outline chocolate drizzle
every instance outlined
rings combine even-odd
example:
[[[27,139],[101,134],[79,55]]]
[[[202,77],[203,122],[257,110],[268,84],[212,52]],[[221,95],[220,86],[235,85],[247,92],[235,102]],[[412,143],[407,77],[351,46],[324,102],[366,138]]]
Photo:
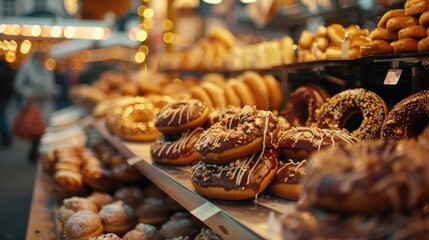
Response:
[[[207,107],[205,103],[195,99],[191,99],[187,100],[181,100],[171,103],[170,103],[163,107],[156,117],[155,126],[159,127],[164,126],[177,126],[188,123],[193,120],[199,118]]]

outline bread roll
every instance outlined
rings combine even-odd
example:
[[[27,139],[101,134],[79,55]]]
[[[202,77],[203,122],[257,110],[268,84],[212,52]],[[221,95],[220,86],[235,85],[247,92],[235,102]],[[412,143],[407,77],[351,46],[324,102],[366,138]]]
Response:
[[[341,47],[336,47],[330,46],[332,47],[327,48],[326,53],[326,58],[329,59],[342,59],[342,56],[343,52]],[[349,51],[347,58],[351,58],[351,59],[359,57],[359,52],[358,48],[350,48]]]
[[[329,42],[327,38],[323,37],[317,37],[315,43],[316,43],[319,50],[324,51],[329,47]]]
[[[429,52],[429,38],[425,38],[421,39],[418,43],[418,51],[421,52]]]
[[[327,35],[331,41],[331,45],[336,46],[341,46],[342,42],[344,41],[346,36],[346,32],[343,26],[339,24],[333,24],[327,27]]]
[[[370,32],[370,38],[373,40],[378,40],[393,41],[398,39],[398,32],[394,31],[394,32],[388,30],[384,28],[377,28]]]
[[[368,37],[364,37],[366,36],[358,35],[360,36],[356,36],[352,38],[351,37],[350,47],[358,48],[358,49],[363,45],[371,41],[372,40]]]
[[[351,25],[349,26],[348,26],[345,30],[347,34],[348,37],[353,37],[361,35],[361,28],[357,25]]]
[[[301,34],[299,41],[299,46],[304,49],[310,49],[314,39],[313,33],[308,30],[304,30]]]
[[[327,30],[325,26],[319,26],[316,31],[316,37],[326,37],[327,35]]]
[[[429,10],[429,1],[425,0],[407,0],[404,7],[405,11],[405,15],[408,16],[418,15],[421,14],[426,11]]]
[[[393,52],[396,53],[402,53],[417,52],[418,50],[418,41],[412,38],[405,38],[399,40],[394,43],[392,43],[393,45]]]
[[[429,24],[429,11],[425,11],[419,18],[419,24],[422,26],[428,26]]]
[[[417,18],[413,16],[405,16],[401,17],[396,17],[389,19],[386,25],[386,28],[390,31],[394,32],[406,27],[417,25],[419,24]]]
[[[405,16],[405,12],[404,9],[394,9],[389,11],[384,14],[377,25],[378,28],[386,28],[387,21],[392,18],[394,17],[398,17]]]
[[[399,40],[400,39],[408,38],[421,39],[426,37],[426,28],[422,26],[418,25],[419,26],[411,26],[401,29],[398,33]]]
[[[386,41],[382,40],[375,40],[370,42],[369,42],[364,45],[360,47],[360,52],[362,56],[367,56],[374,55],[391,53],[393,50],[392,46]]]

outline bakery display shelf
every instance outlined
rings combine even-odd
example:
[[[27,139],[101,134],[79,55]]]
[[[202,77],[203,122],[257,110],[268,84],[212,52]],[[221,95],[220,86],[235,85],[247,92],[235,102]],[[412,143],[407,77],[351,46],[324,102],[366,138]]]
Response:
[[[267,196],[260,196],[256,199],[237,201],[208,200],[196,193],[190,181],[191,170],[191,166],[180,167],[160,165],[152,162],[150,155],[150,144],[144,143],[126,142],[110,134],[105,127],[104,121],[97,121],[94,125],[98,132],[119,151],[123,154],[128,157],[128,163],[136,167],[139,171],[181,205],[215,231],[222,237],[226,239],[273,239],[270,235],[274,231],[270,231],[268,222],[270,218],[277,217],[289,211],[296,203]]]
[[[44,172],[40,164],[37,167],[30,211],[27,228],[26,239],[37,240],[60,240],[65,239],[64,235],[62,234],[61,225],[57,217],[57,210],[59,207],[59,200],[54,191],[54,180]]]

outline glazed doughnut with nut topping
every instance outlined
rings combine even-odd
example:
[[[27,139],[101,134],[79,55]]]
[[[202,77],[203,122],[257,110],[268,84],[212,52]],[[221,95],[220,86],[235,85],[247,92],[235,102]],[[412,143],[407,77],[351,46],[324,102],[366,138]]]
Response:
[[[225,200],[241,200],[253,197],[265,189],[273,178],[278,167],[278,161],[276,155],[273,150],[267,150],[265,151],[255,153],[244,159],[237,159],[225,165],[210,164],[200,161],[194,168],[191,181],[196,190],[200,195],[211,198]]]
[[[208,125],[213,125],[218,122],[223,118],[232,116],[240,112],[241,109],[242,108],[230,105],[228,107],[224,108],[216,108],[211,111],[208,117]]]
[[[237,159],[244,158],[263,149],[272,147],[276,144],[278,135],[279,127],[278,119],[273,113],[268,111],[258,110],[249,106],[245,106],[239,113],[227,118],[221,120],[202,133],[195,145],[196,150],[203,155],[202,161],[213,164],[224,164]]]
[[[315,127],[294,127],[283,132],[279,138],[279,154],[281,159],[291,159],[295,161],[301,161],[309,158],[310,154],[320,151],[322,149],[329,147],[334,147],[339,144],[353,144],[360,141],[345,130],[335,130],[323,129]]]
[[[163,136],[151,145],[151,152],[152,160],[157,163],[175,165],[187,165],[197,161],[200,155],[195,149],[194,146],[198,139],[200,135],[204,130],[203,128],[199,127],[193,130],[189,130],[186,132],[178,136],[174,139],[175,136]]]
[[[311,158],[307,170],[307,176],[304,181],[303,193],[301,200],[303,204],[307,204],[329,210],[348,213],[367,214],[372,214],[414,208],[422,201],[428,201],[427,191],[429,182],[429,162],[418,145],[414,141],[393,142],[379,140],[371,142],[363,142],[353,145],[343,145],[314,154]]]
[[[161,132],[166,135],[182,133],[186,131],[203,125],[207,121],[208,115],[210,111],[206,104],[198,100],[194,99],[187,100],[179,100],[166,105],[161,110],[157,115],[155,125],[157,129]]]
[[[386,118],[381,130],[381,138],[386,139],[390,139],[399,140],[409,138],[417,138],[423,130],[423,128],[429,124],[429,90],[424,90],[408,97],[404,99],[394,106]]]
[[[307,160],[303,160],[299,162],[295,162],[290,159],[287,163],[280,162],[279,168],[276,172],[276,174],[273,180],[270,184],[270,189],[274,195],[287,199],[294,200],[298,200],[299,196],[302,191],[302,184],[303,180],[306,175]]]
[[[317,120],[315,125],[320,128],[339,129],[344,129],[351,116],[361,113],[363,115],[363,119],[359,127],[351,133],[352,136],[362,140],[368,141],[374,139],[379,138],[381,127],[388,111],[387,107],[383,99],[376,94],[363,88],[358,88],[344,91],[334,96],[326,103],[322,105],[316,113],[316,118]]]

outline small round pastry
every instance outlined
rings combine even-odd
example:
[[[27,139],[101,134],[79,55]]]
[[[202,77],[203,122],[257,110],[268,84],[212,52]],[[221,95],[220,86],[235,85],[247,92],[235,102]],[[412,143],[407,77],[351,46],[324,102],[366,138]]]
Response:
[[[111,233],[106,233],[104,234],[103,234],[99,236],[96,237],[92,237],[88,240],[121,240],[123,239],[119,237],[115,234]]]
[[[182,218],[178,219],[172,219],[163,224],[160,230],[160,234],[166,239],[177,239],[175,238],[184,239],[194,239],[198,234],[200,230],[192,220],[188,218]]]
[[[278,80],[272,75],[268,74],[262,76],[267,87],[267,88],[269,95],[269,102],[270,110],[278,110],[280,107],[282,103],[283,99],[283,95],[281,87]]]
[[[105,167],[101,166],[97,166],[86,164],[82,169],[82,173],[83,181],[88,185],[96,190],[104,191],[108,191],[111,189],[113,182],[113,178],[111,170]]]
[[[405,16],[405,12],[404,9],[393,9],[395,10],[391,10],[385,13],[380,20],[377,25],[378,28],[384,28],[388,27],[386,25],[389,19],[393,18],[394,17],[400,17]]]
[[[281,159],[291,159],[296,162],[298,162],[309,158],[312,153],[317,152],[324,148],[333,147],[340,144],[354,144],[360,141],[345,130],[336,130],[322,129],[315,127],[293,127],[290,129],[285,131],[280,135],[278,143],[279,145],[278,151]]]
[[[362,56],[366,56],[382,54],[387,54],[392,52],[393,51],[393,47],[391,46],[389,42],[382,40],[374,40],[365,44],[360,47],[360,52]]]
[[[139,223],[149,224],[155,226],[155,227],[159,227],[165,222],[169,219],[169,209],[161,199],[153,198],[146,198],[141,205],[137,208],[136,212],[139,219]]]
[[[185,132],[176,136],[171,135],[167,136],[163,136],[159,138],[156,142],[151,145],[151,149],[150,151],[152,159],[156,163],[172,165],[188,165],[199,160],[200,154],[195,150],[194,146],[204,129],[200,127]]]
[[[407,16],[412,16],[421,14],[428,10],[429,10],[429,2],[428,2],[424,0],[407,0],[404,6],[405,14]]]
[[[318,108],[327,101],[328,98],[330,97],[328,92],[322,88],[318,86],[314,85],[305,85],[298,88],[290,94],[290,98],[286,106],[286,112],[285,116],[289,123],[293,126],[302,126],[309,125],[315,122],[315,113]]]
[[[329,101],[322,105],[316,113],[316,121],[315,126],[320,128],[337,129],[344,129],[355,114],[362,114],[362,121],[356,130],[351,131],[351,135],[361,140],[368,141],[379,138],[381,127],[385,118],[387,115],[388,109],[386,104],[383,99],[373,92],[362,88],[352,89],[341,92],[332,97]]]
[[[421,16],[420,14],[419,20],[419,24],[422,26],[428,26],[429,24],[429,11],[425,11],[424,14],[423,12]]]
[[[139,180],[143,178],[143,176],[137,169],[132,166],[131,166],[126,162],[124,162],[112,168],[113,178],[121,182],[133,182]]]
[[[418,43],[418,51],[421,52],[429,52],[429,38],[425,38],[421,39]]]
[[[386,29],[392,32],[394,32],[407,27],[412,26],[419,25],[418,20],[416,17],[412,16],[403,16],[401,17],[394,17],[388,20],[386,24]]]
[[[74,193],[78,193],[84,191],[86,188],[85,184],[84,184],[82,175],[79,173],[74,172],[65,170],[58,170],[54,175],[54,179],[56,183],[64,189],[70,192]]]
[[[103,234],[104,229],[101,220],[100,216],[95,212],[90,210],[82,210],[75,213],[69,218],[64,227],[64,231],[67,239],[74,240],[86,240],[92,237],[95,237]]]
[[[96,205],[91,201],[85,198],[77,197],[72,197],[63,200],[63,204],[60,208],[58,214],[58,218],[63,225],[65,225],[68,219],[76,212],[82,210],[88,210],[92,211],[96,213],[98,212],[98,209]]]
[[[103,208],[101,207],[108,204],[109,204],[113,202],[113,199],[109,194],[100,192],[94,191],[91,195],[87,197],[87,199],[94,203],[97,207],[99,209]]]
[[[100,217],[103,225],[106,232],[110,232],[115,234],[119,236],[123,236],[126,233],[134,228],[137,223],[137,216],[133,208],[127,205],[122,201],[116,201],[116,202],[103,206],[99,212]]]
[[[290,159],[287,163],[280,162],[279,168],[276,172],[276,174],[273,180],[270,184],[269,187],[272,193],[277,196],[283,198],[291,200],[298,200],[300,195],[302,191],[302,186],[303,180],[306,175],[306,171],[307,161],[303,160],[299,162],[295,162]]]
[[[193,129],[203,125],[207,120],[210,110],[205,103],[195,99],[191,99],[187,100],[179,100],[172,103],[168,104],[163,108],[161,110],[156,117],[155,125],[159,131],[166,135],[183,133],[190,129]]]
[[[226,80],[224,76],[218,73],[206,73],[201,79],[201,83],[208,82],[210,82],[216,84],[218,86],[222,86],[226,84]]]
[[[267,87],[264,82],[263,78],[257,73],[252,71],[247,71],[241,75],[240,78],[249,88],[253,94],[253,95],[257,100],[255,103],[257,109],[262,110],[270,110],[270,105],[269,107],[270,102],[269,93]]]
[[[228,83],[233,89],[236,94],[239,98],[241,103],[241,107],[243,107],[247,105],[252,106],[254,106],[256,101],[254,96],[249,87],[242,81],[241,81],[234,79],[230,79],[228,82]]]
[[[227,100],[222,87],[217,85],[217,84],[210,82],[205,82],[200,85],[208,94],[210,98],[212,103],[213,103],[214,107],[226,107],[227,105]]]
[[[398,39],[398,32],[392,32],[384,28],[377,28],[370,32],[370,38],[373,40],[378,40],[393,41]]]
[[[410,26],[399,30],[398,34],[398,38],[401,39],[408,38],[421,39],[426,37],[426,28],[422,26],[418,25],[416,26]]]
[[[337,212],[352,213],[368,215],[391,211],[399,211],[404,208],[411,209],[415,208],[419,202],[428,200],[428,196],[425,192],[429,183],[428,175],[429,165],[426,158],[421,149],[415,142],[409,141],[396,142],[380,140],[371,142],[363,142],[352,145],[342,145],[312,155],[307,168],[307,175],[304,181],[304,185],[302,203]]]
[[[129,206],[130,206],[135,209],[137,209],[139,205],[143,202],[144,198],[143,192],[137,187],[133,186],[129,187],[122,187],[115,192],[114,197],[115,200],[120,200],[122,201]]]
[[[352,24],[345,28],[346,33],[349,38],[355,37],[361,35],[362,31],[361,27],[355,24]]]
[[[311,31],[307,30],[303,30],[301,33],[301,35],[298,42],[299,46],[304,49],[310,49],[314,39],[313,33]]]
[[[154,127],[155,123],[155,116],[159,109],[154,107],[152,103],[145,98],[140,97],[136,97],[133,102],[122,108],[122,110],[117,119],[117,122],[115,126],[115,133],[122,138],[126,140],[134,141],[138,141],[149,142],[153,141],[162,134]]]
[[[219,122],[215,124],[201,134],[195,145],[196,150],[203,155],[202,161],[214,164],[224,164],[237,159],[244,158],[263,149],[272,147],[276,143],[279,129],[278,119],[272,112],[268,111],[257,110],[249,106],[245,106],[240,112],[228,118],[224,118]]]
[[[318,49],[322,51],[325,51],[329,46],[329,40],[325,37],[320,37],[316,38],[315,42],[316,44]]]
[[[417,138],[419,135],[429,123],[429,90],[424,90],[408,97],[397,103],[389,113],[384,122],[381,131],[381,139],[390,139],[397,140],[413,138]]]
[[[339,24],[331,24],[331,25],[327,27],[327,35],[328,37],[331,41],[331,45],[336,46],[341,46],[342,42],[345,40],[346,36],[346,32],[343,26]]]
[[[237,95],[232,87],[228,84],[224,84],[222,87],[224,91],[225,97],[227,101],[227,105],[229,106],[233,106],[240,107],[241,105],[241,101],[239,97]]]
[[[207,91],[206,91],[200,86],[196,86],[192,88],[191,89],[191,95],[193,99],[196,99],[206,104],[209,109],[213,108],[214,106],[214,104],[211,99]]]
[[[214,164],[206,163],[201,161],[195,166],[191,177],[191,181],[197,193],[205,197],[223,200],[241,200],[251,198],[256,196],[266,188],[277,171],[278,165],[278,161],[275,153],[273,150],[263,149],[261,152],[255,153],[243,159],[237,159],[225,165]]]
[[[157,228],[151,225],[147,224],[140,223],[136,225],[135,229],[132,230],[128,232],[124,235],[123,240],[164,240],[164,238],[159,232]]]
[[[417,40],[413,38],[405,38],[401,39],[392,43],[393,47],[393,52],[396,53],[402,53],[417,52],[418,50],[418,40]]]
[[[208,122],[209,126],[213,125],[221,120],[221,119],[232,116],[240,112],[241,108],[239,107],[229,105],[228,107],[224,108],[216,108],[211,111],[208,117]]]

